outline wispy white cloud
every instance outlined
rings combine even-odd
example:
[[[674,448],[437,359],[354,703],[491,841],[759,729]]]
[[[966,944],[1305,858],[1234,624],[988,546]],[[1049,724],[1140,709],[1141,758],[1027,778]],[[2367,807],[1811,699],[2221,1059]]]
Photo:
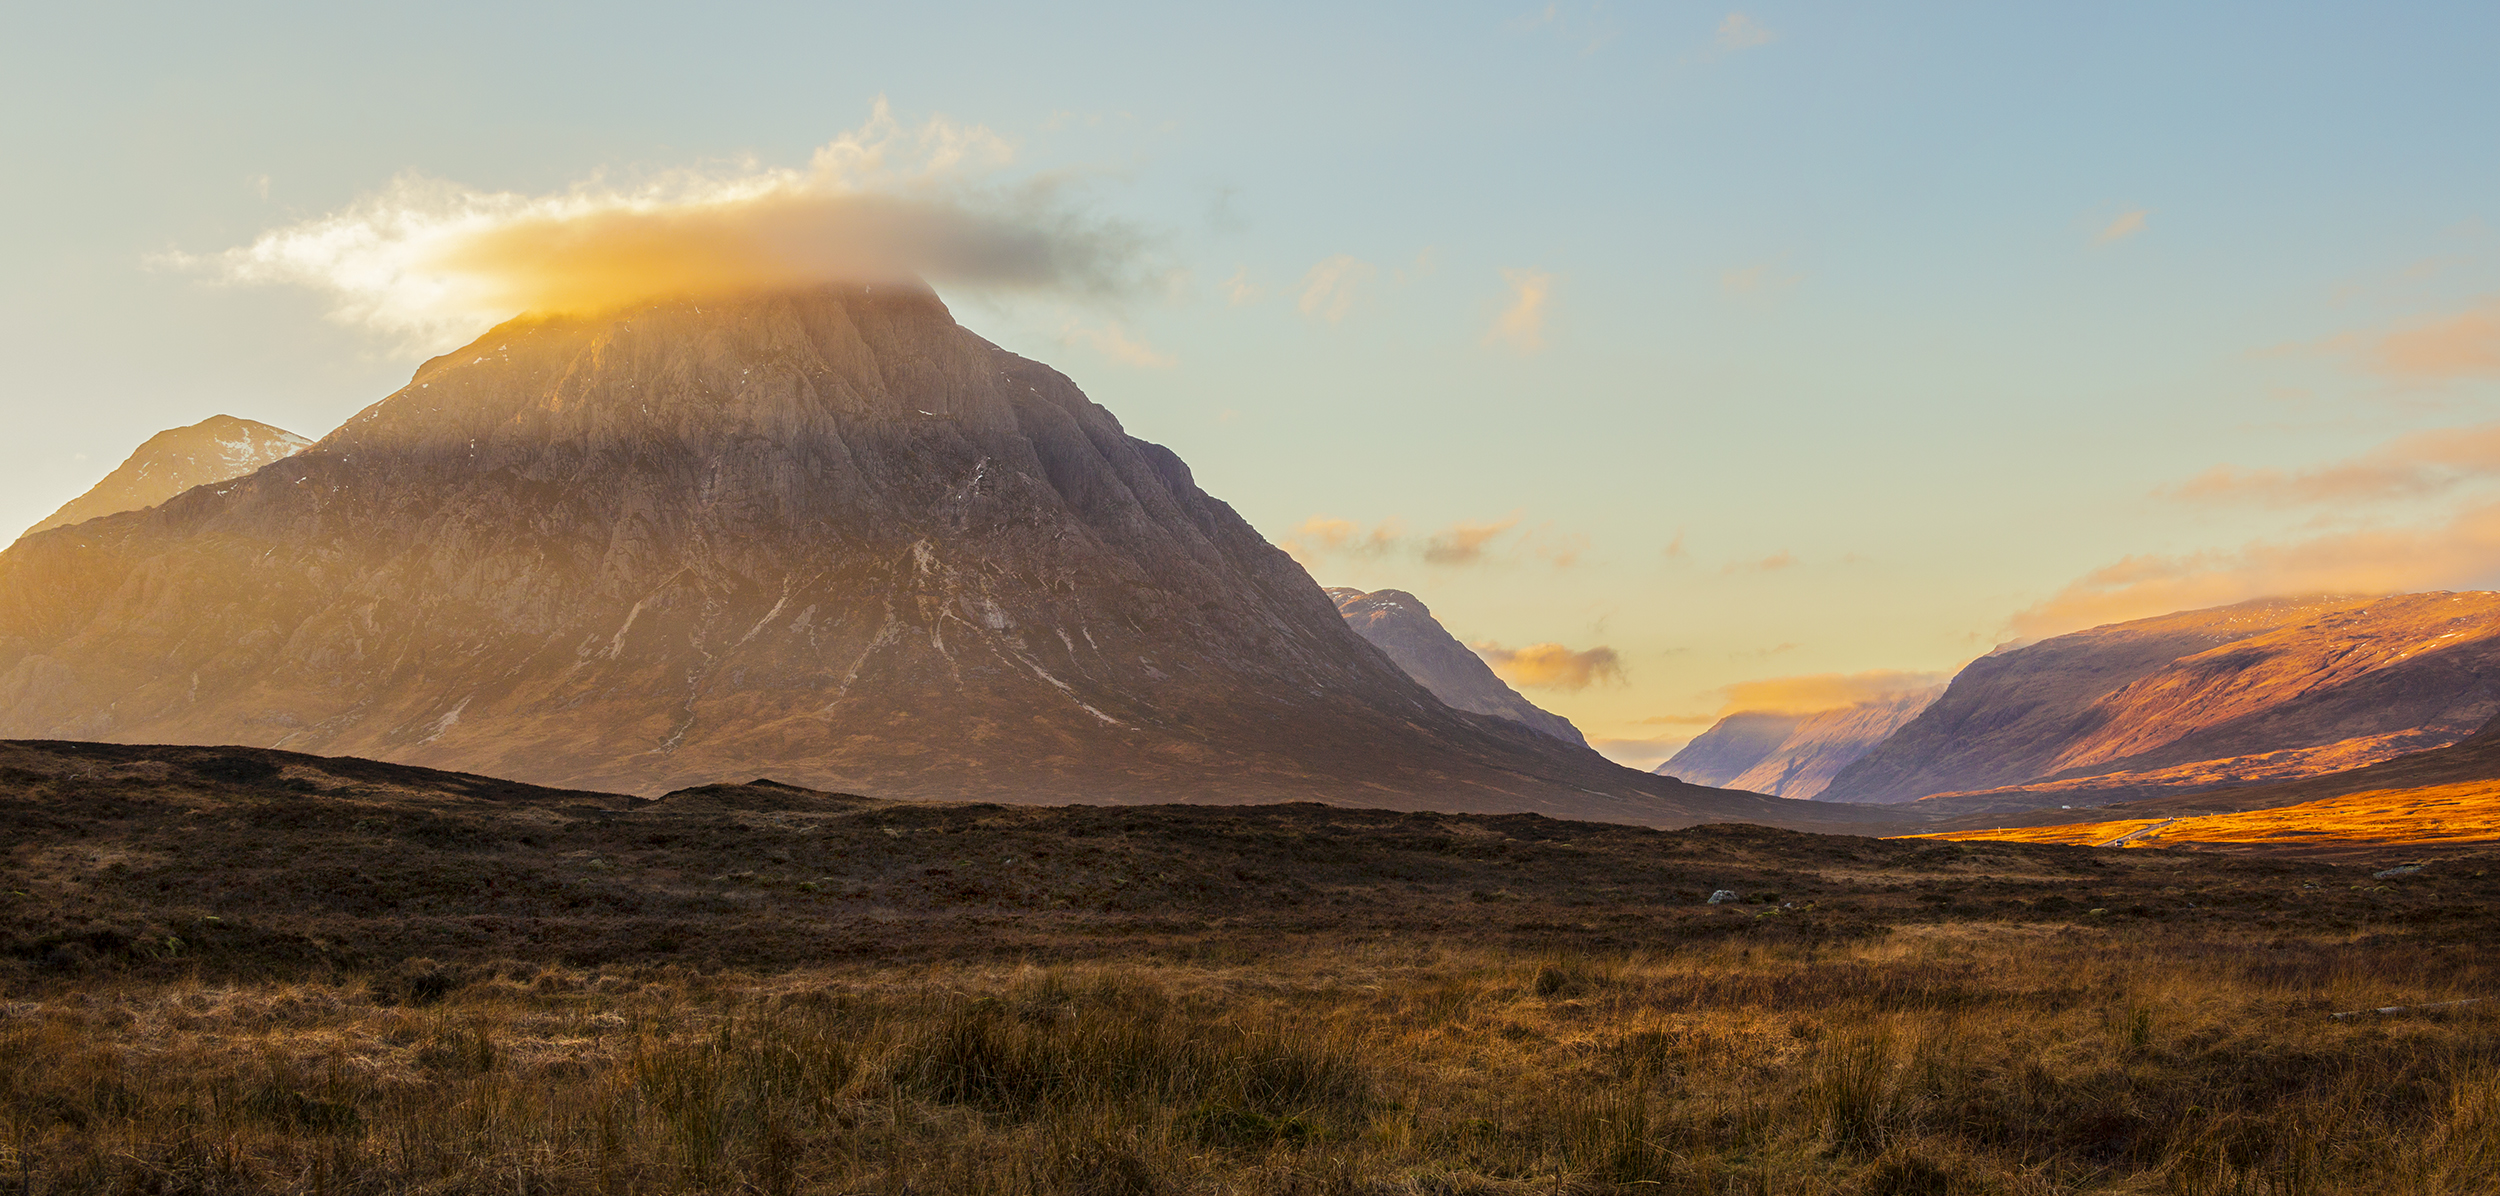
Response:
[[[1752,298],[1776,297],[1792,289],[1804,278],[1802,274],[1781,271],[1768,262],[1723,271],[1718,279],[1723,293],[1733,296]]]
[[[1062,344],[1084,345],[1112,360],[1128,365],[1143,368],[1167,368],[1176,364],[1176,358],[1158,351],[1131,336],[1120,322],[1112,321],[1096,326],[1090,326],[1076,319],[1071,319],[1062,326],[1059,338]]]
[[[1262,298],[1263,291],[1251,281],[1246,266],[1241,266],[1218,287],[1225,295],[1229,306],[1242,306]]]
[[[1731,11],[1717,24],[1715,44],[1721,52],[1731,52],[1769,44],[1777,39],[1777,34],[1740,11]]]
[[[1487,343],[1504,343],[1524,353],[1533,353],[1545,347],[1544,331],[1555,278],[1550,273],[1531,269],[1501,269],[1501,277],[1512,293],[1511,302],[1496,319],[1486,337]]]
[[[1307,271],[1301,283],[1301,293],[1297,306],[1302,315],[1323,318],[1332,323],[1340,322],[1354,309],[1363,287],[1378,276],[1378,267],[1349,255],[1339,254],[1322,260]]]
[[[2131,238],[2145,230],[2149,209],[2138,208],[2122,212],[2101,228],[2094,238],[2097,244],[2107,245]]]

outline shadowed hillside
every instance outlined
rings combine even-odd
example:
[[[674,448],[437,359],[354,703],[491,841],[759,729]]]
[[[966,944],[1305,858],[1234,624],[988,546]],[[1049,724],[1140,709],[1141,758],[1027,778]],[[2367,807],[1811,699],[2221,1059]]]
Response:
[[[1368,593],[1347,587],[1330,587],[1326,591],[1350,626],[1444,702],[1457,709],[1508,719],[1571,744],[1587,747],[1584,735],[1568,720],[1534,705],[1500,679],[1489,665],[1444,628],[1421,601],[1403,590],[1385,590]]]
[[[411,382],[280,466],[155,507],[27,537],[0,555],[0,735],[137,742],[242,743],[376,758],[648,795],[741,772],[881,796],[1096,801],[1323,799],[1350,804],[1552,813],[1658,824],[1766,815],[1762,801],[1653,778],[1507,720],[1451,710],[1352,631],[1303,570],[1195,482],[1172,452],[1132,437],[1060,373],[982,341],[924,289],[848,287],[650,306],[608,317],[516,320],[421,368]]]

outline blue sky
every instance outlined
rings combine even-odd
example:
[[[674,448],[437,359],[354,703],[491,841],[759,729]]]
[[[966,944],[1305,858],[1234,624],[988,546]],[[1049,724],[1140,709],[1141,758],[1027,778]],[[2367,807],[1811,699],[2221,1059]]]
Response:
[[[1115,293],[943,286],[960,319],[993,340],[1056,365],[1332,584],[1409,588],[1488,652],[1559,644],[1561,669],[1514,668],[1528,692],[1634,763],[1654,761],[1731,701],[1778,701],[1783,677],[1946,671],[2007,638],[2280,591],[2481,587],[2500,566],[2499,451],[2475,437],[2500,411],[2500,166],[2488,129],[2500,101],[2500,10],[2487,6],[1480,5],[1336,6],[738,6],[716,9],[440,4],[393,13],[306,6],[57,9],[16,14],[0,84],[11,183],[0,191],[0,345],[10,359],[0,515],[24,527],[88,485],[152,431],[227,411],[317,436],[402,382],[428,346],[349,319],[320,287],[230,284],[200,261],[367,203],[406,176],[531,197],[691,170],[798,169],[886,102],[900,129],[979,129],[1005,150],[990,185],[1051,188],[1060,212],[1127,231],[1134,284]]]

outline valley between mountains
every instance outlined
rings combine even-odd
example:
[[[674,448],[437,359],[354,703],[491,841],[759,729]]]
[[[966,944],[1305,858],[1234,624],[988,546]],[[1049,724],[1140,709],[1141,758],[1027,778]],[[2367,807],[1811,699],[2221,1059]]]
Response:
[[[1055,371],[989,345],[920,288],[837,287],[506,323],[316,442],[222,418],[153,439],[100,487],[0,555],[0,1150],[29,1191],[1353,1193],[2227,1191],[2260,1174],[2465,1193],[2489,1173],[2490,1086],[2453,1062],[2496,1059],[2500,594],[2285,598],[2123,623],[1996,650],[1951,678],[1824,710],[1735,710],[1655,774],[1617,766],[1507,680],[1408,591],[1327,588]]]
[[[1157,446],[1133,438],[1058,372],[990,346],[920,288],[841,287],[512,322],[447,356],[319,442],[224,416],[153,438],[103,482],[0,553],[0,733],[26,738],[253,745],[489,773],[529,783],[648,794],[750,773],[883,798],[1225,803],[1303,800],[1407,810],[1521,812],[1667,826],[1734,820],[1811,830],[1954,834],[2117,819],[2124,806],[2189,797],[2246,806],[2290,781],[2345,774],[2459,743],[2500,714],[2500,595],[2478,593],[2272,599],[2145,619],[1997,649],[1937,684],[1821,711],[1733,711],[1650,776],[1611,764],[1571,725],[1506,684],[1411,592],[1321,589]]]
[[[926,289],[855,287],[643,308],[607,317],[519,320],[422,367],[409,385],[280,463],[152,507],[28,535],[0,555],[0,734],[31,738],[253,744],[492,773],[534,783],[650,794],[751,772],[885,797],[1128,802],[1326,800],[1388,808],[1509,811],[1663,824],[1734,818],[1840,826],[1875,822],[1862,812],[1707,789],[1619,767],[1578,743],[1445,703],[1353,631],[1309,575],[1194,482],[1169,450],[1132,438],[1060,373],[1000,350],[961,327]]]

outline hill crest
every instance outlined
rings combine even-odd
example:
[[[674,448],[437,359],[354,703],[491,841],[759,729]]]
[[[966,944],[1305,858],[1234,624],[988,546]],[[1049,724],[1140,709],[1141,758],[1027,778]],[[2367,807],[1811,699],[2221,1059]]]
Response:
[[[964,331],[926,290],[880,286],[662,304],[602,319],[519,319],[442,358],[286,465],[143,511],[32,536],[0,555],[0,732],[14,736],[267,745],[493,773],[544,784],[650,794],[739,774],[877,796],[1106,801],[1331,799],[1368,805],[1521,810],[1656,823],[1789,817],[1784,804],[1651,778],[1507,721],[1450,710],[1351,630],[1309,576],[1194,480],[1171,451],[1134,438],[1063,375]]]

